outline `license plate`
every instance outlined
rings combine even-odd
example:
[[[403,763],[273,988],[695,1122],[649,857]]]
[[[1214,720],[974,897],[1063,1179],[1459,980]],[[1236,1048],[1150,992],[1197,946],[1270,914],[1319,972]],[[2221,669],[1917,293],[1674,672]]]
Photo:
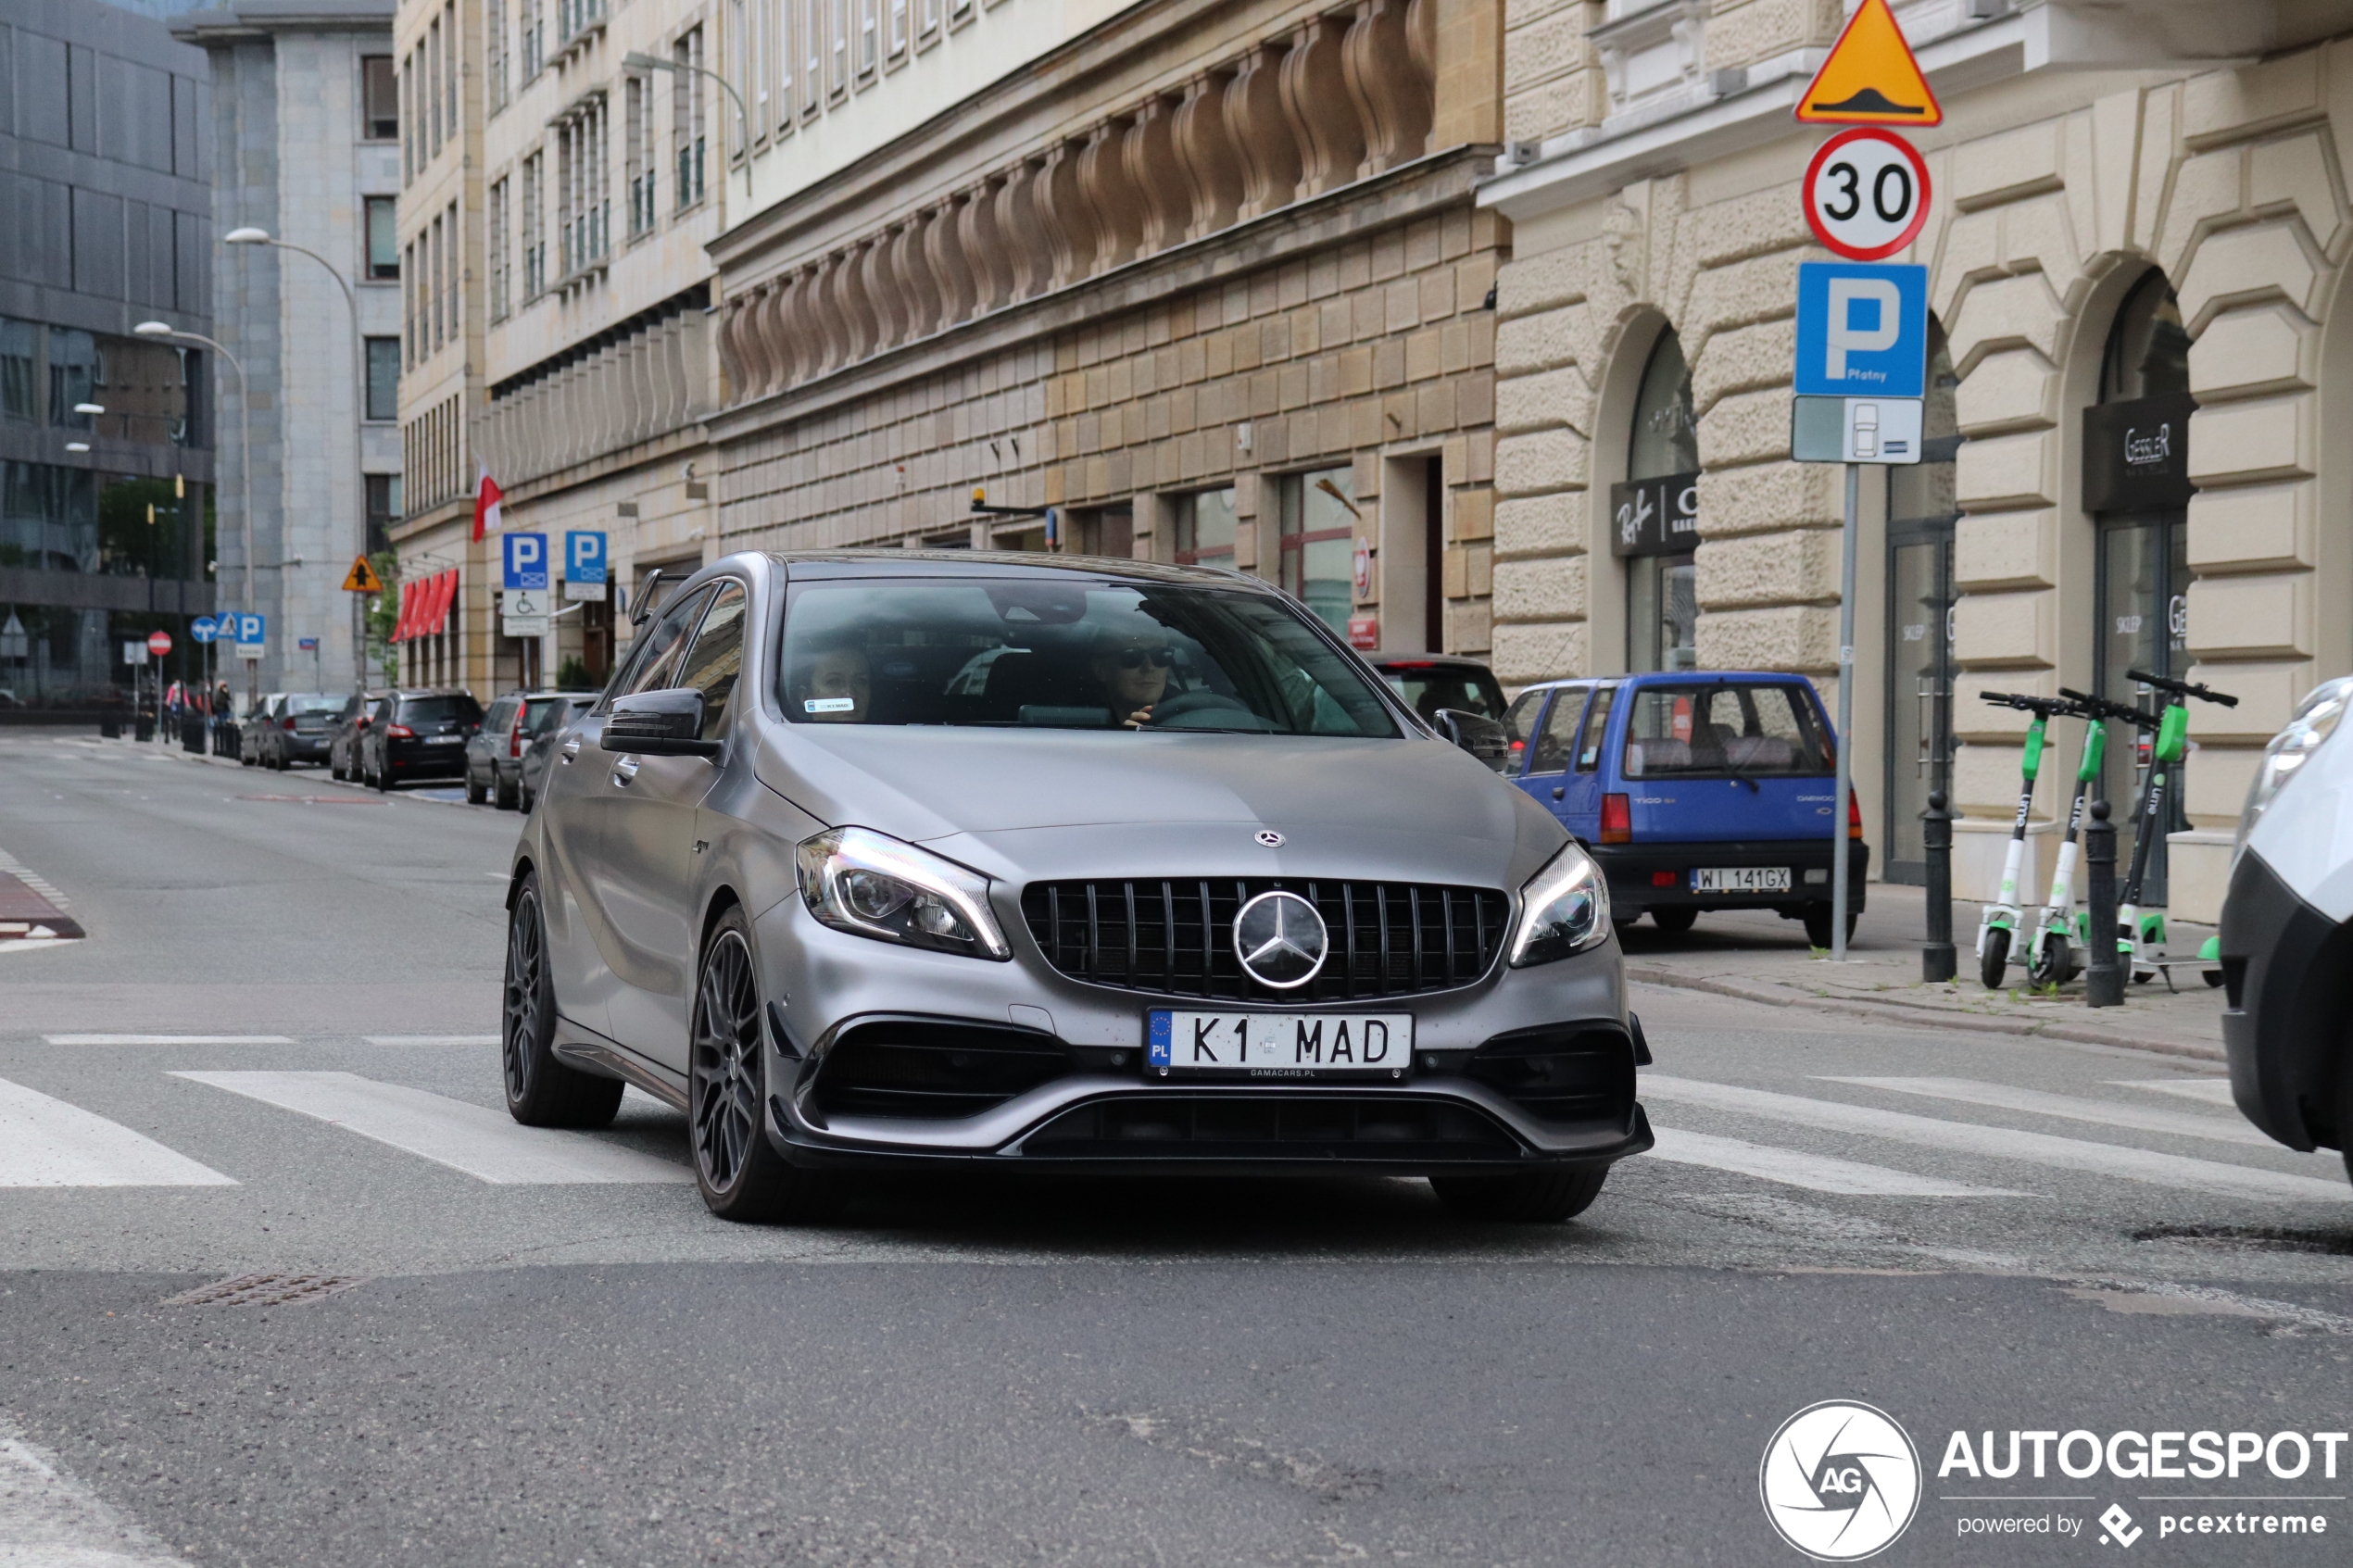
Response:
[[[438,746],[462,744],[464,736],[452,734],[426,737],[426,744]]]
[[[1736,868],[1694,868],[1691,873],[1691,890],[1695,893],[1785,893],[1791,888],[1791,870],[1786,867],[1740,867]]]
[[[1255,1012],[1210,1012],[1153,1010],[1148,1015],[1148,1062],[1153,1068],[1177,1073],[1248,1070],[1254,1073],[1396,1074],[1411,1065],[1414,1017],[1410,1014],[1300,1014]]]

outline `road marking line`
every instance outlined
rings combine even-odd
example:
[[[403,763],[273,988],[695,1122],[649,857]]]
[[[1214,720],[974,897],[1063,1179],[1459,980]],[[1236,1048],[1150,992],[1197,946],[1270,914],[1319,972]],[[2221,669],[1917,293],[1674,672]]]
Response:
[[[376,1046],[496,1046],[500,1044],[500,1036],[495,1034],[485,1035],[371,1035],[362,1036],[366,1043]]]
[[[296,1042],[291,1037],[280,1035],[172,1035],[152,1034],[67,1034],[43,1035],[44,1042],[54,1046],[162,1046],[183,1045],[291,1045]]]
[[[2109,1081],[2111,1085],[2166,1094],[2236,1110],[2228,1077],[2199,1077],[2196,1078],[2171,1078],[2156,1080]]]
[[[1894,1092],[2147,1132],[2274,1148],[2275,1142],[2248,1124],[2208,1117],[2095,1100],[2020,1087],[1957,1078],[1929,1077],[1825,1077],[1822,1081],[1862,1085]]]
[[[2031,1193],[1989,1188],[1729,1137],[1654,1125],[1653,1157],[1673,1162],[1730,1172],[1819,1192],[1865,1196],[1934,1198],[2009,1198],[2036,1196]]]
[[[12,1082],[0,1079],[0,1187],[238,1185],[233,1179],[189,1159],[132,1129]]]
[[[686,1166],[581,1134],[520,1125],[505,1113],[400,1085],[382,1083],[345,1072],[182,1072],[171,1074],[309,1116],[493,1184],[685,1183],[694,1178]]]
[[[1984,1124],[1944,1120],[1653,1073],[1642,1076],[1642,1098],[1692,1104],[1781,1122],[1989,1157],[2053,1166],[2160,1186],[2236,1198],[2353,1203],[2353,1187],[2344,1183]]]
[[[183,1568],[187,1562],[107,1504],[27,1441],[13,1424],[0,1418],[0,1562],[37,1568]]]

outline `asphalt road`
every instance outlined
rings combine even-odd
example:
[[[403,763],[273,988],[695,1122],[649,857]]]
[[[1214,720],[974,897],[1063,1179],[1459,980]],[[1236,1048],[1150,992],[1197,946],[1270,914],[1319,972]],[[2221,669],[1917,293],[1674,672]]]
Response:
[[[1926,1466],[1916,1516],[1881,1561],[2001,1562],[2127,1554],[2199,1562],[2342,1562],[2353,1446],[2309,1443],[2353,1424],[2353,1191],[2334,1157],[2292,1155],[2251,1134],[2202,1064],[2127,1050],[1878,1025],[1660,990],[1637,997],[1658,1060],[1643,1085],[1661,1150],[1621,1165],[1587,1215],[1565,1227],[1463,1226],[1414,1182],[888,1183],[822,1229],[737,1228],[709,1218],[686,1179],[683,1119],[633,1094],[613,1131],[516,1144],[499,1111],[495,1003],[510,814],[79,739],[0,734],[0,848],[66,895],[88,941],[0,945],[0,1564],[1304,1563],[1797,1563],[1759,1504],[1759,1461],[1782,1422],[1818,1400],[1864,1400],[1900,1422]],[[1952,1433],[2306,1433],[2313,1461],[2300,1475],[1973,1477],[1948,1463]],[[332,1275],[335,1292],[286,1305],[165,1303],[246,1273]],[[2323,1519],[2327,1534],[2179,1537],[2167,1520],[2233,1514]]]

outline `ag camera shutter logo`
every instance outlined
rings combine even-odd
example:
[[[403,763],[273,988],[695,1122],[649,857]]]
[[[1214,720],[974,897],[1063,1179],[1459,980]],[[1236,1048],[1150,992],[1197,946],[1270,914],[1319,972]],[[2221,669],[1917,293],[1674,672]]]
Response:
[[[1922,1473],[1918,1452],[1905,1430],[1890,1416],[1869,1405],[1832,1399],[1810,1406],[1788,1419],[1768,1441],[1760,1468],[1760,1496],[1769,1523],[1791,1547],[1817,1562],[1845,1562],[1869,1558],[1895,1541],[1910,1524],[1920,1499]]]

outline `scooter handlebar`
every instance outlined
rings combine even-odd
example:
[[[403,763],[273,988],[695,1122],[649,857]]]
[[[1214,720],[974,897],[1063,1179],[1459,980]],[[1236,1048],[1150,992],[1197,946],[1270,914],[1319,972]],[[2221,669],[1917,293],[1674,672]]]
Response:
[[[2004,706],[2036,714],[2045,719],[2062,716],[2084,716],[2076,702],[2061,698],[2045,698],[2025,694],[1981,692],[1981,699],[1995,705]]]
[[[2148,728],[2154,728],[2158,717],[2155,713],[2070,689],[2062,687],[2059,694],[2076,702],[2085,718],[2133,722]]]
[[[2187,696],[2192,696],[2228,708],[2235,708],[2239,700],[2233,696],[2216,692],[2201,684],[2194,684],[2159,676],[2137,670],[2127,670],[2128,678],[2155,689]]]

